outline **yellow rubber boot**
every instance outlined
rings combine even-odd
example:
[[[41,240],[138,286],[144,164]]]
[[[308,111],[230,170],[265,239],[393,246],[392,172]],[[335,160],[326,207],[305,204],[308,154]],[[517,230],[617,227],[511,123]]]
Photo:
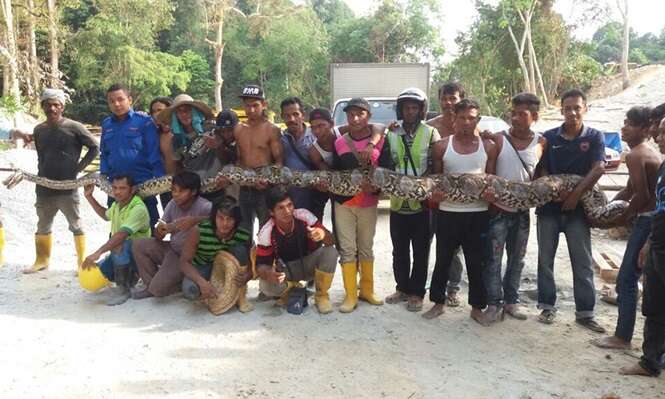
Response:
[[[373,272],[373,261],[360,261],[360,289],[359,298],[373,305],[383,305],[383,300],[374,295]]]
[[[3,253],[5,244],[5,240],[4,229],[1,225],[0,227],[0,265],[1,267],[4,263],[4,257]]]
[[[320,314],[326,314],[331,313],[333,309],[329,299],[328,291],[331,286],[333,278],[333,274],[324,272],[316,269],[315,274],[315,282],[316,288],[315,299],[315,303]]]
[[[247,286],[246,284],[239,289],[239,295],[236,304],[240,312],[243,313],[251,312],[254,308],[254,306],[248,302],[247,297]],[[248,266],[241,266],[240,273],[246,273]]]
[[[82,264],[85,259],[86,244],[85,235],[81,234],[83,235],[74,235],[74,241],[77,257],[77,266],[80,268]]]
[[[355,262],[353,263],[346,263],[342,264],[343,281],[346,293],[346,296],[342,304],[339,309],[341,313],[350,313],[355,309],[358,303],[358,293],[357,270],[357,266]]]
[[[52,245],[52,234],[45,235],[41,235],[35,234],[35,241],[36,259],[32,267],[28,268],[23,271],[24,274],[31,274],[48,268],[50,260],[51,251]]]

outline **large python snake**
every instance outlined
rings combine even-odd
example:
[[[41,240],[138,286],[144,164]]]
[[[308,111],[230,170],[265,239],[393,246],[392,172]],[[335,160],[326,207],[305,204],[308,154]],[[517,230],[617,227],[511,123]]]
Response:
[[[540,206],[557,199],[564,192],[571,192],[583,177],[575,175],[557,175],[541,177],[531,182],[513,182],[497,176],[486,174],[456,174],[430,175],[422,177],[407,176],[384,168],[368,168],[343,171],[297,171],[284,167],[270,166],[254,169],[249,169],[227,164],[216,177],[205,179],[202,183],[202,192],[210,192],[218,190],[217,178],[223,177],[232,183],[244,186],[253,186],[259,182],[275,185],[302,187],[325,186],[330,193],[343,196],[352,196],[360,192],[362,183],[368,182],[387,195],[412,200],[423,201],[429,198],[434,191],[440,191],[446,194],[446,200],[461,203],[466,203],[481,199],[486,190],[493,192],[497,202],[512,209],[523,210]],[[595,227],[606,228],[618,225],[615,221],[628,205],[626,201],[617,201],[609,202],[597,185],[591,190],[587,191],[580,199],[589,223]],[[86,185],[93,184],[109,195],[112,195],[111,186],[107,178],[97,173],[92,173],[75,180],[56,181],[47,179],[25,171],[18,169],[2,183],[10,189],[23,180],[53,189],[70,190]],[[137,186],[137,193],[142,197],[149,197],[169,191],[171,187],[171,176],[166,176],[145,181]]]

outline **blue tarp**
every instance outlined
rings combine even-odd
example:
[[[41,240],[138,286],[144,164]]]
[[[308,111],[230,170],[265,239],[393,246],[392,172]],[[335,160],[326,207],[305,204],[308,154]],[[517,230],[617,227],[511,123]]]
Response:
[[[605,132],[604,135],[605,146],[610,148],[620,153],[622,152],[622,146],[620,133],[616,132]]]

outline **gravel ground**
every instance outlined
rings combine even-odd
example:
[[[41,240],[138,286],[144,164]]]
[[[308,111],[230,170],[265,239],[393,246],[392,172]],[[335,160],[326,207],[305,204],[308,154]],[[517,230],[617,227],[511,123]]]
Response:
[[[51,269],[29,277],[19,272],[34,260],[32,237],[36,222],[33,184],[23,183],[12,190],[1,189],[2,215],[7,235],[6,264],[0,270],[0,324],[3,329],[0,350],[2,354],[0,398],[111,398],[116,397],[205,398],[214,397],[267,398],[298,397],[427,398],[443,396],[473,398],[597,398],[612,392],[623,398],[665,398],[664,379],[628,378],[618,376],[617,369],[634,361],[639,352],[606,352],[588,344],[596,335],[575,325],[570,267],[564,238],[556,262],[560,313],[556,324],[548,327],[535,321],[536,245],[534,225],[523,277],[523,296],[529,321],[507,320],[485,329],[468,318],[469,306],[449,310],[438,320],[427,321],[397,305],[372,306],[362,303],[352,315],[333,314],[321,317],[311,305],[303,316],[292,316],[268,303],[255,303],[256,309],[247,315],[234,311],[219,317],[212,316],[202,306],[185,301],[181,296],[130,302],[112,309],[103,304],[108,293],[89,294],[76,285],[74,247],[63,216],[57,216],[54,228],[55,241]],[[375,241],[377,292],[387,296],[393,288],[387,212],[381,212]],[[84,201],[81,208],[90,250],[101,244],[107,237],[107,227]],[[34,171],[35,153],[27,150],[13,150],[0,153],[0,165],[11,163]],[[609,329],[614,326],[617,308],[598,302],[598,320]],[[604,233],[594,232],[594,245],[611,245],[621,252],[625,242],[609,240]],[[344,296],[341,276],[336,276],[330,296],[337,308]],[[642,317],[637,318],[636,345],[641,343]],[[257,282],[251,282],[249,296],[253,299],[257,294]]]

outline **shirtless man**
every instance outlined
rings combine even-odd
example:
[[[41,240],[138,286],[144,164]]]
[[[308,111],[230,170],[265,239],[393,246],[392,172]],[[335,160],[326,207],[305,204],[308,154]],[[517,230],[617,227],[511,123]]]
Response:
[[[431,126],[436,128],[439,132],[442,138],[452,135],[454,132],[453,126],[455,115],[454,107],[459,102],[465,98],[465,90],[459,83],[449,82],[444,84],[440,87],[438,92],[441,114],[427,121],[426,123]]]
[[[629,145],[630,151],[626,158],[626,162],[629,172],[629,178],[626,187],[615,196],[614,200],[624,200],[631,202],[618,221],[627,223],[637,215],[626,247],[617,279],[616,289],[617,293],[618,317],[614,335],[593,341],[593,344],[602,348],[615,349],[630,349],[633,335],[636,317],[638,294],[638,282],[642,274],[638,266],[639,252],[646,242],[650,232],[656,200],[655,193],[656,182],[661,161],[661,156],[651,146],[648,142],[651,122],[650,117],[651,109],[647,107],[633,107],[627,112],[623,127],[621,131],[623,140]]]
[[[283,150],[280,138],[281,134],[279,127],[270,122],[266,117],[267,103],[262,89],[255,85],[245,85],[240,96],[248,120],[237,124],[234,130],[234,134],[238,155],[237,166],[249,168],[256,168],[271,165],[283,166],[282,158]],[[266,190],[269,184],[261,182],[254,187],[241,187],[239,195],[239,205],[241,210],[242,222],[241,226],[253,235],[254,218],[258,217],[260,227],[270,218],[266,203]]]
[[[453,124],[455,116],[454,106],[466,97],[465,90],[459,83],[451,82],[447,82],[440,87],[438,93],[441,114],[432,119],[428,120],[427,124],[437,129],[441,137],[444,138],[454,134]],[[446,305],[453,307],[459,306],[460,302],[458,294],[459,293],[463,267],[462,265],[461,252],[457,250],[453,258],[450,270],[448,284],[446,290],[447,292]],[[433,232],[436,231],[436,215],[433,215]]]
[[[655,190],[656,196],[656,202],[649,241],[643,250],[646,255],[646,262],[644,266],[644,292],[642,300],[642,313],[645,317],[644,338],[642,349],[643,354],[639,362],[621,368],[619,373],[625,375],[650,376],[659,376],[663,367],[663,353],[665,349],[665,162],[660,167]],[[665,154],[665,122],[661,122],[658,129],[658,133],[655,137],[661,154]],[[640,259],[640,268],[643,261]]]
[[[440,203],[438,212],[437,237],[437,259],[430,286],[430,299],[435,305],[422,316],[428,319],[433,319],[444,313],[445,299],[445,290],[453,257],[461,245],[464,254],[469,282],[469,303],[472,307],[470,317],[483,325],[488,325],[481,310],[487,306],[487,294],[483,279],[484,247],[489,224],[488,202],[481,200],[463,204],[446,201],[445,192],[437,191],[432,194],[432,200]],[[478,102],[464,99],[455,105],[454,134],[434,144],[432,155],[434,174],[468,173],[481,174],[485,173],[494,174],[496,169],[497,149],[493,141],[480,138],[477,126],[480,119]]]

